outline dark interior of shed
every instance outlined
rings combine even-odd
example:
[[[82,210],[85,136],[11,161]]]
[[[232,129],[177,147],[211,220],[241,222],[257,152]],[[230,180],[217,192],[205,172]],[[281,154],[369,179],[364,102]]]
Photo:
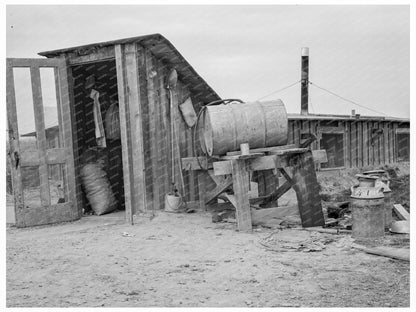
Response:
[[[80,173],[80,169],[86,160],[86,151],[92,148],[97,150],[97,144],[93,108],[94,104],[94,100],[90,97],[91,93],[87,83],[88,77],[94,77],[95,84],[93,88],[99,92],[99,100],[101,109],[101,113],[106,139],[106,149],[98,149],[103,156],[106,163],[105,170],[117,203],[117,210],[125,210],[123,174],[122,164],[121,141],[119,135],[110,134],[109,127],[114,127],[114,119],[108,117],[114,106],[110,108],[113,104],[118,104],[118,92],[116,66],[115,59],[71,66],[73,79],[74,95],[75,129],[74,129],[77,146],[75,152],[75,165],[76,169],[77,183],[81,183]],[[90,213],[92,210],[83,189],[83,205],[85,213]]]

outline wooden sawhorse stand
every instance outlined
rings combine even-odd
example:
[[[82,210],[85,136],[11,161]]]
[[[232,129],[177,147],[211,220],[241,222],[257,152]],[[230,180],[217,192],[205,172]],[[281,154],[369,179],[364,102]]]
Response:
[[[297,196],[298,206],[303,227],[324,226],[324,220],[313,158],[310,150],[305,148],[298,148],[290,146],[276,147],[252,150],[253,154],[242,155],[237,152],[232,152],[225,156],[220,157],[210,162],[203,165],[213,169],[211,176],[216,183],[216,187],[208,193],[200,190],[200,197],[203,196],[200,200],[203,204],[210,202],[219,195],[232,184],[233,186],[234,195],[226,194],[229,201],[235,206],[237,223],[239,231],[250,232],[252,229],[252,225],[250,203],[263,203],[277,200],[292,187],[295,191]],[[279,172],[286,178],[286,182],[269,195],[256,198],[249,199],[249,178],[250,172],[273,169],[275,174]],[[201,170],[199,163],[206,160],[202,156],[199,161],[195,158],[183,158],[183,168],[194,170]],[[291,167],[292,174],[291,177],[285,169]],[[225,176],[221,179],[216,179],[215,176]]]

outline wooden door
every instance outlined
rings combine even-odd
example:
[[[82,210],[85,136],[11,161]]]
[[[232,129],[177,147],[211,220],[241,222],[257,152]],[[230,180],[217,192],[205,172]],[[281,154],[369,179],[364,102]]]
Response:
[[[75,198],[75,177],[72,139],[71,118],[66,65],[65,61],[61,59],[24,59],[8,58],[7,63],[7,87],[8,153],[12,184],[14,204],[15,221],[16,227],[23,227],[75,220],[81,217]]]

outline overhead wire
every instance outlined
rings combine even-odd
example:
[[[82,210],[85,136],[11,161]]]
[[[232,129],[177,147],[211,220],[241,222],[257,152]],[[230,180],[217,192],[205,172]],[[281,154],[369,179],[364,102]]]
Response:
[[[350,100],[329,90],[318,85],[317,84],[310,81],[309,80],[309,84],[324,91],[341,99],[348,102],[365,109],[372,111],[376,113],[381,114],[385,116],[389,116],[388,115],[384,113],[373,109],[357,103],[357,102]]]
[[[301,82],[301,80],[299,80],[289,85],[277,90],[270,93],[256,100],[257,101],[259,101],[272,95],[283,91],[291,87],[292,87]]]

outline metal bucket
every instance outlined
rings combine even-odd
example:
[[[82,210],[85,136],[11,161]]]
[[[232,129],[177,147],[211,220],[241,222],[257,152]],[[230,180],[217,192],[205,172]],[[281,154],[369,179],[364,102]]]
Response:
[[[384,195],[381,188],[377,187],[367,187],[353,186],[351,189],[352,222],[352,237],[359,239],[374,239],[383,237],[385,232],[385,220],[384,199]]]
[[[177,194],[174,194],[170,193],[165,195],[165,211],[168,212],[180,212],[183,205],[182,197]]]
[[[288,138],[288,121],[285,106],[281,100],[274,101],[245,103],[235,103],[207,106],[203,122],[202,150],[206,151],[208,155],[222,155],[230,151],[236,151],[240,149],[240,144],[245,143],[249,144],[250,149],[274,146],[278,146],[287,144]]]

